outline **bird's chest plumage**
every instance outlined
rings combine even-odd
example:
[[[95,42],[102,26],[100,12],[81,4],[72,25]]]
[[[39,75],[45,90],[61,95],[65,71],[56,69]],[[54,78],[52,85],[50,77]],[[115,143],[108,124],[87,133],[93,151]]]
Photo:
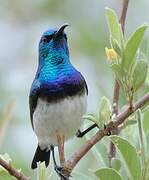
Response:
[[[57,144],[56,132],[58,132],[64,135],[66,140],[72,137],[73,137],[81,125],[82,119],[82,115],[85,113],[86,109],[86,93],[83,95],[76,95],[72,97],[67,97],[56,102],[48,102],[44,99],[40,98],[38,98],[37,105],[35,111],[33,115],[33,122],[34,130],[38,138],[39,144],[43,149],[46,148],[52,144],[55,145]]]

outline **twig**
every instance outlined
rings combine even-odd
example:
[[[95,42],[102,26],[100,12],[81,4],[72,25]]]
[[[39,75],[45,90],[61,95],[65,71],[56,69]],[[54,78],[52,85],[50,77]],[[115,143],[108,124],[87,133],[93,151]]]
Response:
[[[8,105],[6,106],[3,117],[0,124],[0,148],[2,144],[7,130],[13,115],[13,111],[15,106],[15,100],[11,100],[13,101],[10,101]]]
[[[118,107],[119,93],[120,87],[118,82],[119,81],[115,80],[114,90],[113,97],[113,115],[117,115],[118,113]]]
[[[98,132],[87,141],[80,150],[74,153],[67,161],[65,167],[68,171],[68,175],[70,174],[82,157],[87,154],[88,151],[98,142],[105,136],[109,133],[108,132],[113,130],[123,123],[125,120],[127,118],[138,109],[143,107],[146,103],[149,103],[149,93],[146,94],[146,95],[141,98],[135,103],[133,108],[131,108],[127,107],[124,111],[118,114],[114,121],[112,120],[107,124],[106,128],[101,130]]]
[[[7,162],[0,157],[0,165],[4,167],[9,173],[10,175],[15,177],[16,179],[21,180],[32,180],[30,178],[24,175],[16,169],[12,167],[10,163]]]
[[[119,95],[120,87],[118,82],[115,78],[114,90],[113,97],[113,115],[116,116],[117,116],[118,112],[118,107]],[[129,1],[130,0],[123,0],[123,4],[120,18],[119,22],[120,22],[123,33],[124,34],[125,25],[125,21],[128,7]],[[114,156],[115,158],[116,150],[115,146],[110,140],[109,151],[109,167],[111,167],[111,161]],[[118,129],[116,129],[111,133],[114,134],[118,134]]]
[[[128,7],[129,1],[130,0],[123,0],[123,6],[121,16],[120,18],[120,22],[122,29],[124,35],[125,24],[125,21]]]

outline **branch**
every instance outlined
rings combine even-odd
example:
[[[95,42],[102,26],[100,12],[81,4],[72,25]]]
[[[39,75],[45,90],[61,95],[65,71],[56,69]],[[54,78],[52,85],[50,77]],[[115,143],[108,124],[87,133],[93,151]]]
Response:
[[[108,132],[113,130],[123,123],[125,120],[127,118],[137,110],[140,108],[142,108],[145,104],[149,103],[149,93],[146,94],[146,95],[141,98],[135,103],[133,108],[131,108],[127,107],[123,112],[119,113],[115,120],[111,120],[107,125],[105,129],[103,129],[98,132],[87,141],[79,151],[74,153],[66,163],[65,167],[64,167],[67,171],[68,174],[70,174],[82,157],[98,142],[105,136],[106,136]]]
[[[119,95],[120,87],[118,82],[115,78],[114,90],[113,97],[113,115],[116,116],[117,116],[118,112],[118,107]],[[125,25],[125,21],[128,7],[129,1],[130,0],[123,0],[123,2],[121,14],[119,22],[120,22],[123,33],[124,34]],[[116,150],[115,146],[110,140],[109,153],[109,167],[111,167],[111,161],[114,156],[115,158]],[[114,134],[118,134],[118,129],[116,129],[111,133]]]
[[[116,115],[118,114],[118,107],[119,93],[120,87],[118,81],[115,79],[114,91],[113,96],[113,114]]]
[[[128,7],[129,1],[130,0],[123,0],[123,6],[121,15],[120,20],[119,19],[122,29],[124,35],[125,24],[125,21]]]
[[[0,157],[0,165],[6,169],[10,175],[15,177],[16,179],[21,180],[30,180],[30,178],[24,175],[16,169],[12,167],[10,163],[7,162]]]

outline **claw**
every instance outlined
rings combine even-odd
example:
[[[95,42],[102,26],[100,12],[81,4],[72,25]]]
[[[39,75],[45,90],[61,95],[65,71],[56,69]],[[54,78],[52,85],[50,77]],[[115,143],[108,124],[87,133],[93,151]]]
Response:
[[[69,180],[69,177],[63,174],[62,169],[63,171],[63,167],[57,166],[55,166],[55,170],[57,174],[58,174],[61,179],[62,177],[62,180]]]
[[[55,158],[54,147],[55,146],[51,146],[52,155],[53,157],[54,167],[56,172],[59,176],[61,179],[62,180],[69,180],[69,176],[64,174],[63,171],[63,167],[57,165]]]
[[[82,134],[80,130],[78,130],[76,134],[76,137],[79,137],[77,138],[82,137]]]

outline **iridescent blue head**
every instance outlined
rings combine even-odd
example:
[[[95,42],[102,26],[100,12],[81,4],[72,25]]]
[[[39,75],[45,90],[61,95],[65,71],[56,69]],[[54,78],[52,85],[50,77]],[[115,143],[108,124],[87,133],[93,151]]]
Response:
[[[43,63],[43,61],[51,61],[51,63],[55,63],[57,62],[53,60],[56,59],[58,60],[62,58],[68,58],[69,60],[69,52],[67,42],[67,36],[64,30],[67,26],[69,26],[68,24],[64,24],[58,29],[50,29],[44,32],[40,40],[39,45],[39,63]],[[55,62],[52,62],[53,61]]]
[[[44,32],[41,38],[39,45],[39,63],[35,78],[32,85],[31,90],[31,95],[35,95],[40,94],[40,96],[45,97],[49,96],[49,101],[66,97],[76,95],[77,93],[82,94],[82,91],[84,94],[84,87],[85,81],[83,77],[80,72],[77,71],[74,66],[70,63],[69,58],[69,54],[67,41],[67,37],[64,31],[64,30],[68,25],[69,24],[64,24],[58,29],[51,29],[47,31]]]

